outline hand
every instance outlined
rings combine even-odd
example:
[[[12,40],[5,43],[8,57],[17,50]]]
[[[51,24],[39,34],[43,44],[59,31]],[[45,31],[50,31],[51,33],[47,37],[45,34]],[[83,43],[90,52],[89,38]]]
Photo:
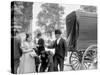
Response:
[[[32,52],[29,54],[33,57],[37,56],[36,55],[36,53]]]
[[[38,43],[36,46],[39,47]]]

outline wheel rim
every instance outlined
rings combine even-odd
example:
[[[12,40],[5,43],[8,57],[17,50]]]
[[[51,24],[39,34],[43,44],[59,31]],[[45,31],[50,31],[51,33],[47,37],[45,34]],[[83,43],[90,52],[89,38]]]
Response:
[[[97,45],[92,45],[88,47],[84,53],[82,59],[82,63],[83,69],[89,69],[89,67],[97,57]]]

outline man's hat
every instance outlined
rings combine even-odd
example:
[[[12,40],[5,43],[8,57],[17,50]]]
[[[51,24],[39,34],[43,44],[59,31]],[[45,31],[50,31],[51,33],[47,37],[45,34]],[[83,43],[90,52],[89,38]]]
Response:
[[[56,31],[55,29],[55,34],[61,34],[61,32],[58,28]]]

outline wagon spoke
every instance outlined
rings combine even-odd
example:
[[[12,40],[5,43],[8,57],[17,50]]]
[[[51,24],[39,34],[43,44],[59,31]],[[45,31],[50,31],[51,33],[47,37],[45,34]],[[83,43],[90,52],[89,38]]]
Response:
[[[75,70],[76,70],[79,63],[78,63],[74,66]]]
[[[72,63],[74,60],[77,61],[79,60],[77,59],[72,59],[71,58]]]
[[[74,61],[78,62],[78,60],[73,60],[70,62],[76,62]]]
[[[87,70],[88,66],[89,68],[89,63],[87,62],[83,62],[83,64]]]
[[[76,69],[79,70],[80,63],[78,64]]]
[[[73,65],[77,63],[79,61],[76,61],[76,62],[71,65]]]
[[[87,70],[88,66],[88,64],[87,66],[85,62],[84,65]]]
[[[74,58],[78,59],[78,57],[73,57],[73,56],[70,58]]]
[[[79,68],[80,68],[80,62],[78,61],[73,64],[72,65],[75,70]]]
[[[81,66],[81,64],[79,64],[78,70],[80,70]]]
[[[80,65],[82,64],[79,64],[78,70],[80,70]]]

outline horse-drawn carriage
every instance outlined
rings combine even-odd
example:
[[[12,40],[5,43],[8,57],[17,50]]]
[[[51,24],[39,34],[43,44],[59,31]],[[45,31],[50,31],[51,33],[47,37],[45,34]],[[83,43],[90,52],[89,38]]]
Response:
[[[66,17],[66,21],[67,35],[67,39],[68,39],[67,41],[69,42],[68,45],[69,52],[71,53],[69,59],[69,63],[70,63],[73,70],[82,70],[89,69],[90,65],[96,63],[97,65],[97,14],[95,13],[85,12],[79,11],[75,11],[71,13]]]

